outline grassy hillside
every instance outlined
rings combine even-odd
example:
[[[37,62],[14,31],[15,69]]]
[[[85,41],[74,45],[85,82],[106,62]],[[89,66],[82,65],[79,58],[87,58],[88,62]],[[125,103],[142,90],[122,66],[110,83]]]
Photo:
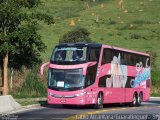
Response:
[[[75,26],[81,26],[86,28],[90,31],[92,40],[97,42],[126,48],[145,52],[148,51],[156,52],[158,56],[157,63],[156,61],[157,66],[160,66],[160,46],[159,42],[160,34],[160,16],[159,12],[160,8],[160,0],[94,0],[97,2],[93,2],[92,0],[43,0],[43,4],[37,9],[46,12],[53,16],[55,20],[55,24],[51,25],[46,25],[41,22],[41,30],[39,31],[42,36],[43,41],[46,43],[47,47],[46,53],[42,53],[42,57],[44,61],[48,60],[50,55],[53,48],[58,42],[59,38],[65,33],[73,28],[69,26],[70,21],[73,20],[75,21]]]
[[[160,8],[160,0],[96,0],[93,2],[95,0],[41,0],[42,2],[41,6],[39,6],[37,10],[45,13],[46,12],[54,17],[55,24],[50,25],[40,22],[40,28],[39,33],[47,47],[46,52],[41,54],[43,62],[49,61],[50,56],[54,46],[59,43],[59,38],[69,31],[71,31],[74,27],[79,26],[86,28],[91,34],[90,36],[92,40],[99,43],[111,45],[144,52],[151,51],[157,54],[156,64],[155,62],[156,68],[154,65],[152,72],[152,96],[160,96],[160,41],[159,43],[160,35],[160,16],[159,12]],[[14,89],[10,90],[12,94],[17,97],[29,97],[46,96],[46,89],[47,85],[46,77],[40,79],[38,71],[39,69],[39,65],[33,69],[29,70],[24,70],[24,72],[15,73],[13,78],[14,82]],[[71,20],[74,20],[76,26],[72,27],[69,25]],[[47,71],[45,75],[47,77]]]

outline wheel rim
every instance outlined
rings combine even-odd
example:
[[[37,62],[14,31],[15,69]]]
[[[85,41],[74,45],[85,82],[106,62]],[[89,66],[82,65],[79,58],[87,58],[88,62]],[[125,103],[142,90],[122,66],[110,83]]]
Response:
[[[140,94],[138,98],[138,100],[139,106],[141,104],[142,100],[142,94]]]
[[[103,99],[101,94],[100,94],[97,101],[98,106],[101,107],[103,106]]]
[[[134,95],[133,101],[133,105],[137,104],[136,103],[136,96]]]

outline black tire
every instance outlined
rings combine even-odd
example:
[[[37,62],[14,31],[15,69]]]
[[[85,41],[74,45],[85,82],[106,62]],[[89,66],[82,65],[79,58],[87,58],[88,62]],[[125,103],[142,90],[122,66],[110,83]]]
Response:
[[[134,94],[132,102],[130,103],[130,107],[134,107],[137,106],[137,101],[138,99],[137,94]]]
[[[143,95],[144,94],[140,93],[137,100],[137,106],[141,106],[141,102],[143,101]]]
[[[103,107],[103,95],[100,93],[99,93],[97,98],[97,102],[94,106],[95,109],[102,109]]]

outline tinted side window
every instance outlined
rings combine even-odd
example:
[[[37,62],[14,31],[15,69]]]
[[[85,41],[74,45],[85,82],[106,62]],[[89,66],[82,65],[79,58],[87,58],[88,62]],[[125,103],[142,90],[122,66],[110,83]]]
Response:
[[[107,63],[111,63],[112,59],[112,50],[110,49],[104,49],[103,52],[102,61],[102,65]]]
[[[101,87],[106,87],[106,76],[104,76],[100,78],[99,81],[98,86]]]
[[[139,55],[137,54],[130,53],[126,53],[127,59],[127,65],[134,66],[136,66],[136,64],[142,62],[144,68],[145,66],[146,68],[146,62],[149,66],[150,65],[150,61],[148,57]],[[128,55],[127,56],[127,54],[128,54]]]
[[[100,87],[104,87],[111,88],[113,87],[113,83],[112,79],[110,75],[106,75],[106,76],[101,77],[99,80],[98,86]]]
[[[147,57],[143,56],[141,58],[142,61],[141,61],[143,65],[143,67],[146,67],[146,61]]]
[[[150,61],[149,57],[140,55],[139,54],[131,53],[124,51],[117,50],[115,49],[111,49],[105,48],[103,51],[102,61],[102,65],[107,63],[111,63],[111,60],[112,62],[114,56],[118,58],[120,58],[120,64],[123,65],[136,66],[136,64],[142,62],[143,66],[143,67],[150,66]]]
[[[93,84],[95,81],[97,69],[97,65],[93,65],[95,66],[92,66],[88,68],[87,69],[86,82],[85,80],[86,84],[85,82],[86,87]]]
[[[124,52],[122,52],[121,59],[121,64],[123,65],[127,65],[128,63],[128,53]]]
[[[89,61],[98,61],[99,60],[100,50],[102,49],[98,48],[91,48],[89,57]]]
[[[146,65],[149,66],[150,66],[150,58],[148,56],[146,60]]]
[[[129,60],[128,58],[129,62],[128,60],[130,66],[135,66],[137,62],[138,59],[136,59],[136,55],[132,54],[128,54],[128,56]]]

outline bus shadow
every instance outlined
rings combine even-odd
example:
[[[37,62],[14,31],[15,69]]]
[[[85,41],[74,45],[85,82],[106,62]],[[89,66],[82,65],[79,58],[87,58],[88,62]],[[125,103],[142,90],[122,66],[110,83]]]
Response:
[[[74,110],[79,109],[93,109],[94,110],[95,109],[96,110],[93,105],[87,105],[83,106],[81,105],[52,105],[47,103],[47,101],[39,101],[40,106],[48,108],[52,108],[67,109],[76,109]],[[130,106],[126,104],[122,104],[116,103],[118,104],[113,103],[115,104],[104,104],[104,108],[103,106],[104,109],[107,108],[109,109],[110,108],[125,107],[129,107]]]
[[[52,108],[65,109],[76,109],[74,110],[79,109],[91,109],[95,110],[93,109],[97,110],[92,106],[94,105],[87,105],[83,106],[77,105],[64,105],[66,106],[60,105],[55,105],[57,104],[53,105],[55,104],[52,105],[47,103],[47,101],[39,101],[40,106],[48,108]],[[113,104],[104,104],[103,108],[106,109],[117,108],[126,107],[130,107],[129,104],[125,104],[115,103]],[[159,106],[160,102],[160,101],[156,100],[152,101],[144,102],[142,102],[142,105],[138,107],[145,106],[149,104],[158,104]]]
[[[47,101],[38,101],[41,107],[50,108],[59,108],[60,109],[64,107],[61,105],[56,105],[58,104],[53,105],[55,104],[51,105],[53,104],[48,104]]]
[[[148,103],[160,104],[160,100],[155,100],[153,101],[148,101]]]

